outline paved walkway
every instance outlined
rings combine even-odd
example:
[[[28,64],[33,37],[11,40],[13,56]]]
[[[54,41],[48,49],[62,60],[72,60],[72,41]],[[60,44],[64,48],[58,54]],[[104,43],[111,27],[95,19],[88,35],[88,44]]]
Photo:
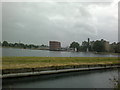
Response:
[[[55,70],[46,71],[34,72],[21,73],[9,74],[0,75],[0,78],[11,78],[14,77],[12,78],[17,77],[22,77],[31,76],[44,75],[53,74],[62,73],[69,72],[82,71],[96,70],[104,69],[115,68],[120,68],[120,66],[108,66],[104,67],[95,67],[83,68],[79,68],[69,69]]]

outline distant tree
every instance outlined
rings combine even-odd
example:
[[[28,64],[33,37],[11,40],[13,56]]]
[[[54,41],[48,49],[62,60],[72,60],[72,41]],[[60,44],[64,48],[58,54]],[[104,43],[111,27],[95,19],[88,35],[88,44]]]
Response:
[[[2,46],[9,46],[9,43],[7,41],[3,41]]]
[[[36,45],[31,44],[27,47],[32,48],[36,48]]]
[[[24,48],[25,45],[22,43],[20,43],[18,44],[19,48]]]
[[[42,43],[41,47],[45,47],[44,43],[43,45]]]
[[[9,47],[14,47],[14,44],[10,43],[9,42]]]
[[[117,48],[118,52],[116,53],[120,53],[120,42],[117,43],[117,47],[118,49]]]
[[[75,48],[78,52],[80,47],[80,46],[78,42],[73,42],[70,44],[70,48],[73,48],[75,51]]]
[[[99,52],[104,52],[105,50],[104,43],[102,41],[98,41],[98,40],[94,42],[93,46],[93,50]]]
[[[24,47],[25,49],[30,47],[28,46],[30,45],[25,44]]]
[[[81,51],[86,51],[88,47],[88,42],[86,41],[84,41],[82,42]]]
[[[19,44],[18,43],[14,43],[14,47],[19,47]]]
[[[43,44],[40,47],[48,47],[48,46]],[[38,46],[39,47],[39,46]]]
[[[113,47],[112,47],[115,53],[120,53],[120,42],[116,43],[113,43]]]

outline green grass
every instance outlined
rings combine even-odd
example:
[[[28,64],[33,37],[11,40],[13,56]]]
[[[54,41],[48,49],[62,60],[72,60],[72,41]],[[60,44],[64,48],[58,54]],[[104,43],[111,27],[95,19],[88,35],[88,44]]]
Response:
[[[118,57],[2,57],[2,69],[9,69],[24,68],[29,68],[44,67],[57,66],[72,65],[84,65],[99,64],[111,64],[120,63],[118,59]]]

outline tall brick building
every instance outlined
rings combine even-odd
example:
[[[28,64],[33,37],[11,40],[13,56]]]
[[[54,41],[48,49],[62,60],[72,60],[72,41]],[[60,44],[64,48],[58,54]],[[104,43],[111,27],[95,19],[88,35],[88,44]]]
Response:
[[[57,51],[61,50],[61,43],[57,41],[49,41],[49,47],[50,51]]]

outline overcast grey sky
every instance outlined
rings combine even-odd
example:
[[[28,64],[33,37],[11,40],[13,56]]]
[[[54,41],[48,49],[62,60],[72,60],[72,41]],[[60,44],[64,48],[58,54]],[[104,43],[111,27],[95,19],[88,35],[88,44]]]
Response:
[[[50,40],[60,41],[63,47],[64,46],[69,46],[69,45],[72,41],[76,41],[80,43],[85,40],[87,40],[88,36],[91,40],[103,39],[102,38],[111,42],[118,41],[118,8],[113,2],[103,3],[105,2],[99,3],[94,3],[66,2],[25,2],[6,2],[2,3],[2,32],[3,38],[1,39],[11,42],[19,42],[19,40],[23,43],[31,44],[30,43],[41,45],[42,44],[47,44],[47,46]]]

